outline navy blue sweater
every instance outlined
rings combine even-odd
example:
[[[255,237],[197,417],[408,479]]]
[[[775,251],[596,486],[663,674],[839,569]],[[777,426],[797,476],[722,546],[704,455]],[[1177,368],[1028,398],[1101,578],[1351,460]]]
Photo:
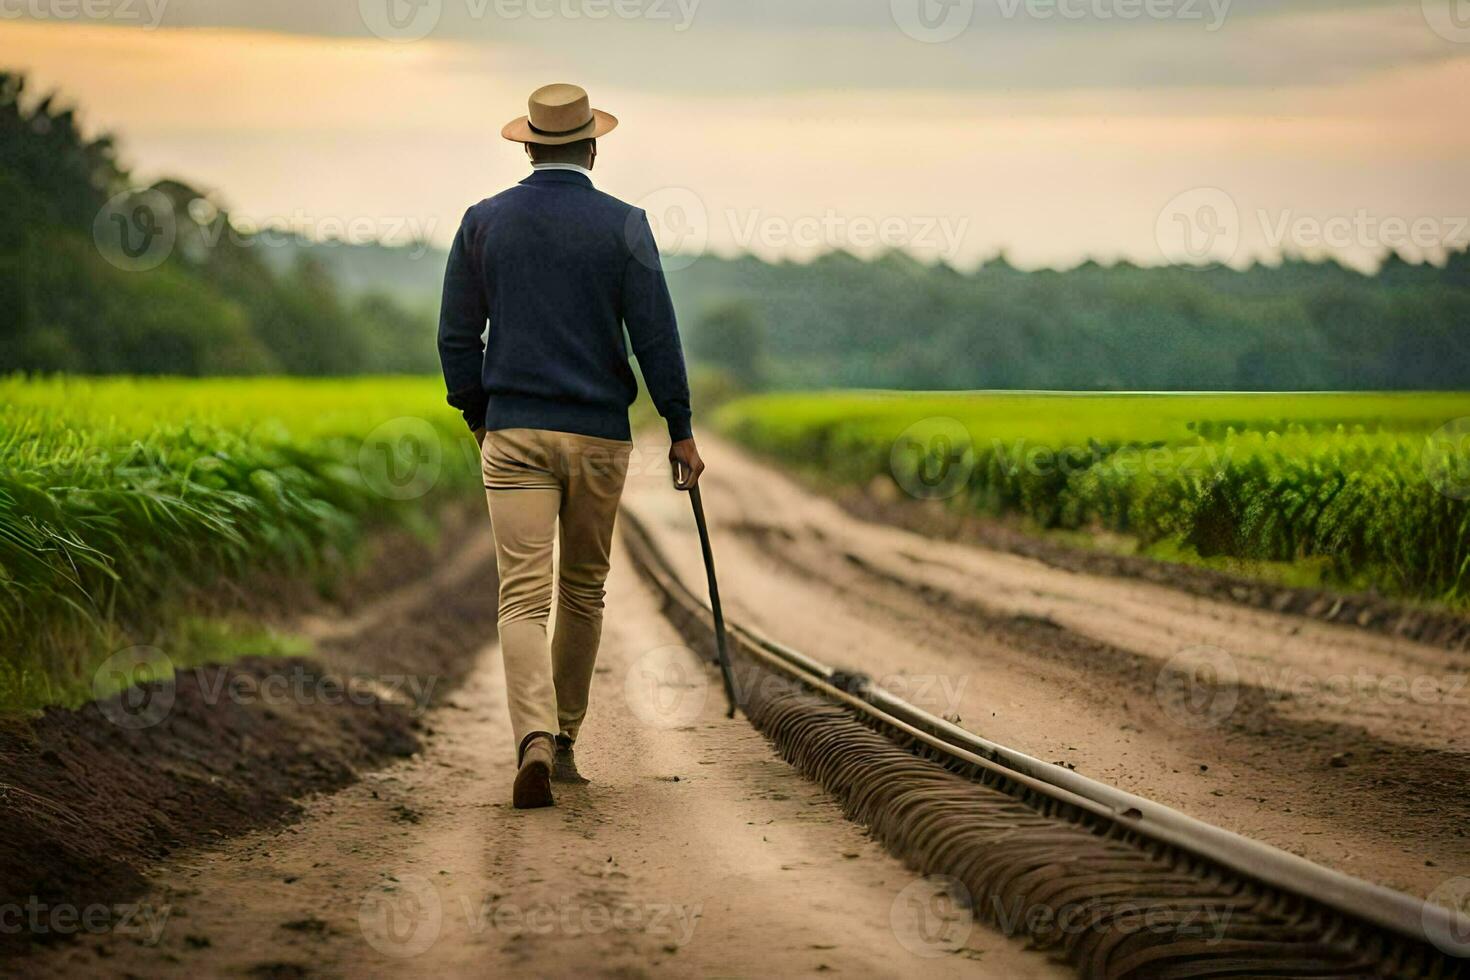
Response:
[[[452,245],[443,289],[438,344],[450,404],[461,410],[472,429],[538,428],[622,440],[630,439],[627,409],[638,393],[623,329],[624,325],[655,405],[675,441],[691,436],[688,386],[675,315],[646,213],[596,189],[582,173],[542,169],[512,188],[469,208]]]

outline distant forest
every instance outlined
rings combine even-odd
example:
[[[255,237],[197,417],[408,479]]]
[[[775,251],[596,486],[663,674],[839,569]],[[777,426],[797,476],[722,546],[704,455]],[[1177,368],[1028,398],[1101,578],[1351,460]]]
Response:
[[[1086,264],[1066,271],[1021,271],[998,258],[971,272],[923,265],[901,252],[866,261],[838,251],[803,265],[707,255],[669,277],[692,360],[721,370],[742,387],[1000,388],[1127,390],[1470,389],[1470,253],[1462,249],[1441,266],[1407,263],[1391,253],[1373,276],[1327,262],[1286,261],[1242,270]],[[105,257],[93,230],[108,201],[129,183],[109,138],[85,138],[70,110],[50,99],[26,100],[19,75],[0,75],[0,370],[173,374],[431,372],[437,369],[433,338],[444,252],[429,248],[266,240],[233,233],[223,206],[178,180],[159,183],[178,224],[177,243],[157,268],[132,272]]]
[[[347,293],[321,261],[233,230],[229,216],[202,192],[174,179],[153,185],[148,211],[107,207],[130,183],[111,138],[84,135],[73,110],[52,98],[28,99],[23,76],[0,72],[0,371],[205,375],[267,373],[334,375],[370,372],[424,372],[436,369],[430,309],[411,310],[383,292]],[[110,254],[108,238],[138,247],[138,256]]]
[[[695,350],[712,350],[763,387],[873,387],[913,389],[1277,390],[1362,389],[1460,389],[1470,387],[1470,254],[1462,250],[1441,267],[1407,263],[1392,254],[1371,277],[1331,262],[1288,261],[1278,267],[1258,265],[1244,271],[1086,264],[1070,270],[1022,272],[995,260],[970,273],[923,265],[896,252],[869,263],[839,252],[805,265],[703,258],[676,276],[674,285]],[[744,338],[732,345],[702,329],[711,321]]]

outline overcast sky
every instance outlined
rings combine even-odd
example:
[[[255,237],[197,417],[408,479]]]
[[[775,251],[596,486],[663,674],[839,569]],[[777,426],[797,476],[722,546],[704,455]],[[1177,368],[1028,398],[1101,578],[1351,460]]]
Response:
[[[465,207],[524,175],[524,156],[497,133],[539,83],[575,80],[624,124],[602,142],[596,177],[603,190],[646,204],[667,244],[801,258],[833,245],[868,251],[890,244],[967,268],[1003,249],[1020,265],[1071,265],[1087,257],[1148,262],[1208,253],[1237,262],[1286,249],[1314,255],[1331,249],[1362,265],[1386,243],[1414,256],[1470,240],[1470,10],[1466,0],[1337,3],[1242,0],[318,0],[0,0],[2,61],[81,104],[87,124],[116,131],[140,179],[174,175],[215,192],[237,214],[332,233],[340,226],[447,241]]]

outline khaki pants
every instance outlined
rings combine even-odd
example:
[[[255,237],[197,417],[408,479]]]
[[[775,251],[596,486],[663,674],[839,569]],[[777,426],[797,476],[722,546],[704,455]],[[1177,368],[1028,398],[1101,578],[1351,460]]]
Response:
[[[562,733],[575,739],[585,714],[600,636],[604,594],[614,523],[632,443],[539,429],[510,429],[488,432],[482,447],[482,469],[496,543],[499,578],[499,629],[510,714],[517,750],[532,732]],[[557,609],[554,633],[548,641],[548,621],[552,605],[554,541],[560,544],[556,579]]]

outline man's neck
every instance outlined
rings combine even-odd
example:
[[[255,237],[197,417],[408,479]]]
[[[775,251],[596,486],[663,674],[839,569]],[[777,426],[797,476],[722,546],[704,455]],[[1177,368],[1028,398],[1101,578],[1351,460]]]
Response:
[[[569,163],[534,163],[532,169],[536,171],[549,170],[562,170],[576,172],[581,174],[591,179],[592,174],[589,168],[577,164]]]

